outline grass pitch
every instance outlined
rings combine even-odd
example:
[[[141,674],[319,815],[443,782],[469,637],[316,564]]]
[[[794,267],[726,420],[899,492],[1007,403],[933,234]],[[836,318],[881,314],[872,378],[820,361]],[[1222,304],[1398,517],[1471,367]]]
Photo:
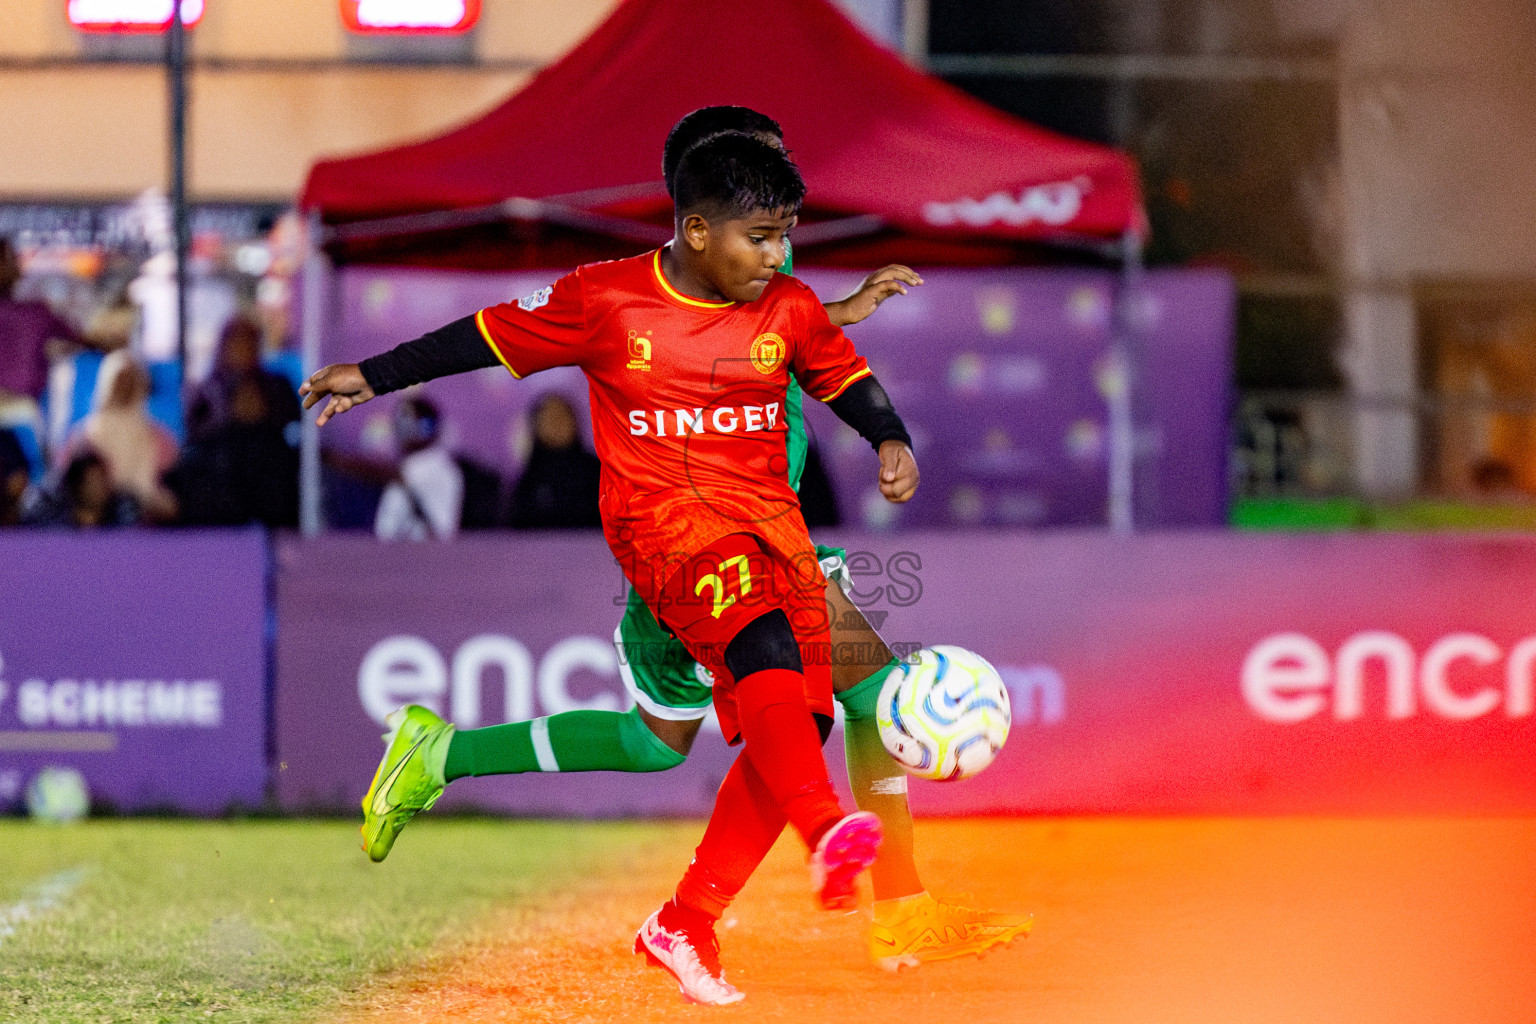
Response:
[[[257,1022],[306,1020],[368,1001],[370,990],[404,969],[451,957],[481,934],[488,911],[535,916],[554,899],[652,849],[679,827],[447,820],[413,823],[387,861],[375,866],[359,850],[357,826],[345,822],[104,820],[54,828],[17,820],[0,821],[0,1021],[97,1022]]]
[[[63,829],[0,821],[0,1021],[282,1021],[297,1024],[530,1024],[621,1021],[638,1024],[941,1020],[1091,1024],[1530,1024],[1536,1017],[1531,935],[1536,935],[1536,819],[985,819],[919,822],[918,863],[931,890],[991,907],[1035,912],[1033,935],[985,959],[934,964],[894,977],[868,964],[865,914],[833,915],[813,909],[799,841],[782,841],[727,916],[720,933],[727,972],[748,1000],[726,1010],[682,1005],[672,980],[629,953],[635,926],[670,893],[701,831],[701,823],[563,824],[427,818],[411,824],[385,865],[368,864],[350,823],[100,821]]]

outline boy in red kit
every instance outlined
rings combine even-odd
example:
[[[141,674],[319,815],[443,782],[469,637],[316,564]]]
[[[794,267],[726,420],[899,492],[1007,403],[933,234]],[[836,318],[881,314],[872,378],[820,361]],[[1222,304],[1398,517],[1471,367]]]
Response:
[[[488,309],[357,366],[327,366],[306,383],[307,406],[329,397],[319,423],[381,392],[499,361],[517,377],[555,366],[580,365],[589,379],[596,449],[603,463],[601,503],[606,539],[631,583],[653,612],[715,676],[715,704],[727,736],[745,747],[721,788],[712,821],[676,896],[643,926],[636,945],[672,971],[688,998],[717,1005],[741,999],[720,970],[712,925],[789,821],[810,847],[813,883],[823,906],[851,905],[857,877],[873,860],[880,841],[879,818],[864,812],[842,815],[820,749],[833,716],[823,577],[786,476],[783,407],[789,374],[864,436],[880,453],[880,487],[889,501],[910,500],[919,480],[907,433],[868,368],[807,287],[776,271],[805,189],[797,171],[784,153],[746,134],[724,133],[704,140],[686,153],[676,175],[676,241],[644,257],[587,266],[522,301]]]

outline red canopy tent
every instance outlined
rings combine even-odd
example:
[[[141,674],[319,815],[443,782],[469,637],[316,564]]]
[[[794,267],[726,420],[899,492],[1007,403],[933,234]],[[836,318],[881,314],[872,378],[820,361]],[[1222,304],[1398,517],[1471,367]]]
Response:
[[[1136,170],[1130,158],[1110,148],[1072,140],[1010,117],[917,70],[869,39],[826,0],[627,0],[588,38],[496,109],[435,139],[315,165],[303,190],[302,205],[321,214],[331,255],[342,260],[487,268],[562,266],[632,253],[670,238],[670,205],[660,179],[660,148],[670,126],[691,109],[718,103],[749,105],[778,119],[811,190],[794,242],[807,261],[875,265],[888,259],[927,264],[1028,262],[1030,243],[1115,239],[1143,228]]]
[[[920,265],[1040,262],[1045,245],[1092,245],[1123,261],[1128,280],[1135,272],[1145,227],[1135,166],[1128,156],[1109,148],[1066,138],[1008,116],[917,70],[869,39],[826,0],[624,0],[610,18],[577,47],[497,108],[461,127],[430,140],[315,165],[304,188],[300,204],[325,225],[319,239],[333,260],[484,269],[557,268],[637,253],[671,238],[671,205],[661,181],[660,156],[666,133],[681,115],[705,105],[751,106],[777,119],[811,190],[793,239],[803,262],[870,267],[893,261]],[[1129,385],[1109,396],[1111,523],[1117,529],[1130,529],[1132,436]],[[303,335],[306,367],[317,366],[326,307],[323,260],[307,260]],[[318,441],[312,420],[305,420],[302,521],[306,534],[320,530]]]

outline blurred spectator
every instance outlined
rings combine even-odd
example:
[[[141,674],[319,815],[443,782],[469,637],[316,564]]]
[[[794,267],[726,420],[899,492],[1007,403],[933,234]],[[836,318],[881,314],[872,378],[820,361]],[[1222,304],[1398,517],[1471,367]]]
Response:
[[[26,525],[80,529],[133,525],[139,520],[139,509],[132,497],[114,489],[108,463],[96,452],[87,450],[75,455],[69,462],[55,487],[40,494],[37,501],[28,509],[23,521]]]
[[[375,519],[375,535],[384,540],[451,539],[460,527],[464,496],[464,473],[458,462],[440,441],[440,413],[433,403],[423,398],[407,398],[396,407],[393,430],[402,456],[396,477],[385,488]]]
[[[236,421],[251,426],[259,425],[280,433],[300,418],[299,401],[290,383],[283,377],[265,370],[261,364],[263,340],[261,326],[244,315],[236,317],[224,328],[216,361],[211,374],[195,391],[188,405],[186,416],[188,440],[193,443],[204,442],[215,432]]]
[[[601,527],[598,505],[600,466],[597,456],[584,447],[578,434],[576,413],[570,402],[559,394],[546,393],[533,406],[533,447],[526,467],[514,489],[511,502],[510,525],[516,529],[549,529]]]
[[[43,394],[47,381],[48,363],[51,357],[61,354],[65,347],[80,341],[79,334],[41,301],[20,301],[13,298],[15,287],[20,279],[20,266],[14,249],[8,239],[0,239],[0,405],[19,398],[36,401]]]
[[[16,253],[9,240],[0,238],[0,428],[21,431],[30,439],[33,453],[40,459],[47,433],[39,401],[47,387],[50,361],[62,357],[80,339],[76,331],[42,302],[18,300],[13,296],[21,275]]]
[[[12,431],[0,429],[0,527],[19,525],[22,515],[23,501],[30,479],[29,464],[21,445]]]
[[[180,521],[186,525],[239,525],[255,522],[272,527],[296,527],[298,516],[298,472],[297,431],[289,429],[301,416],[296,395],[287,380],[260,367],[261,329],[248,318],[239,317],[226,326],[214,371],[192,396],[187,415],[189,446],[182,460],[166,478],[180,505]]]
[[[71,459],[88,450],[99,455],[107,468],[112,488],[135,499],[148,519],[165,522],[176,515],[176,501],[160,479],[176,460],[177,442],[169,431],[149,417],[147,406],[151,382],[147,370],[121,350],[108,356],[99,371],[92,412],[83,420],[65,447],[65,459]]]

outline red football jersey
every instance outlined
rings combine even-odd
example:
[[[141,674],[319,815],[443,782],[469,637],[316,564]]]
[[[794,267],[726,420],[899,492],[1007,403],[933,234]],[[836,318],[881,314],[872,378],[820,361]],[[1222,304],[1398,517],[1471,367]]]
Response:
[[[588,378],[595,447],[603,466],[600,503],[606,539],[634,587],[653,607],[660,588],[681,559],[732,533],[755,533],[784,555],[795,559],[813,550],[787,476],[785,396],[791,372],[808,395],[827,402],[870,371],[842,331],[830,323],[819,300],[808,287],[788,275],[776,275],[756,302],[712,303],[682,295],[664,278],[659,249],[642,257],[584,266],[527,298],[481,310],[476,323],[502,363],[518,378],[556,366],[579,366]]]

